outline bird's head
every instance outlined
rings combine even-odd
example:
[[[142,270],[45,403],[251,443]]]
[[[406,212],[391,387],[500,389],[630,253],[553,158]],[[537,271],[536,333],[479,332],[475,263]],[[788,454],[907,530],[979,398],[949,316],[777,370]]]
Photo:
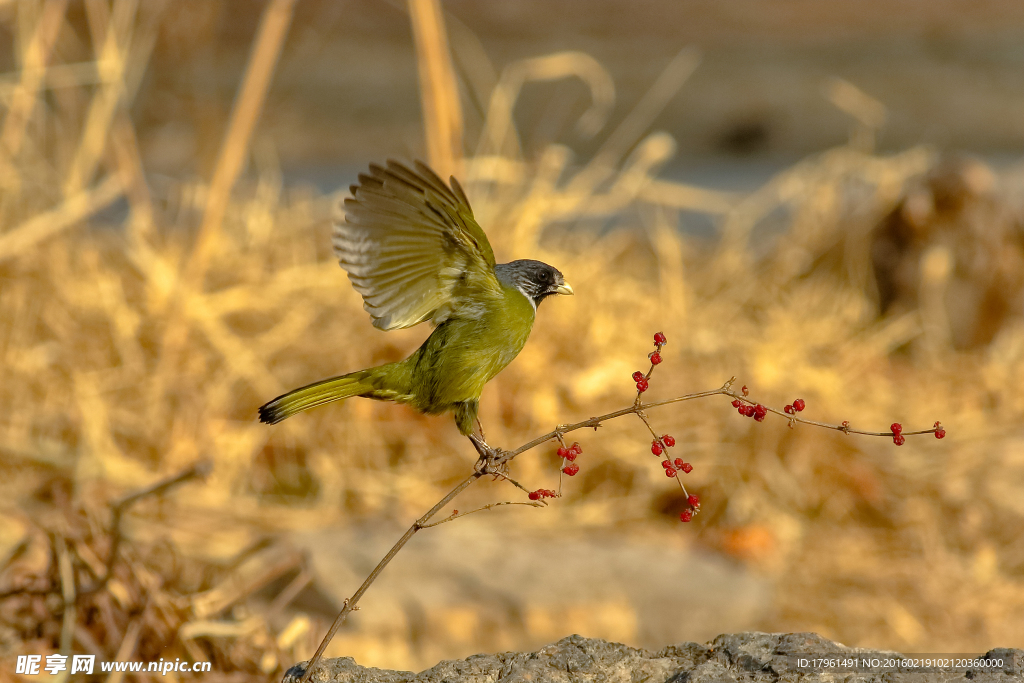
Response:
[[[506,264],[500,264],[495,267],[495,272],[499,280],[509,286],[516,288],[521,292],[537,306],[546,297],[554,294],[573,295],[573,289],[564,279],[563,275],[556,268],[539,261],[526,259],[513,261]]]

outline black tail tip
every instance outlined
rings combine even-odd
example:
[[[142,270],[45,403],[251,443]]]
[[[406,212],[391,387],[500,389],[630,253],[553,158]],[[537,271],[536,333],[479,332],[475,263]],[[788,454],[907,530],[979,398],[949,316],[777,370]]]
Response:
[[[266,424],[276,424],[284,420],[288,416],[278,412],[273,402],[261,406],[258,410],[259,418],[259,422]]]

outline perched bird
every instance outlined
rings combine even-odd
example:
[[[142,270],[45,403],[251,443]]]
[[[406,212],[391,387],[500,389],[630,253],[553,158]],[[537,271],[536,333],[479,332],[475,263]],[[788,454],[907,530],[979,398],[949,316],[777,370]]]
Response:
[[[370,165],[368,174],[361,174],[344,203],[345,219],[335,224],[333,239],[335,252],[376,327],[385,331],[410,327],[429,320],[435,329],[409,358],[310,384],[281,396],[259,408],[260,420],[271,425],[310,408],[355,396],[407,404],[428,415],[452,411],[460,432],[470,437],[479,450],[484,441],[474,434],[482,388],[518,355],[529,337],[539,303],[552,294],[574,294],[558,269],[536,260],[519,260],[497,265],[488,238],[475,220],[465,193],[453,176],[449,186],[426,165],[416,161],[414,170],[390,160],[385,167]]]

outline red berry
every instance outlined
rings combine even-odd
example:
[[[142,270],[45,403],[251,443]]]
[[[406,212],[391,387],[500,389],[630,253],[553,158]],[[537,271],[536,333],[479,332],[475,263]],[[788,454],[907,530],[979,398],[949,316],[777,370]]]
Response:
[[[754,409],[755,413],[755,417],[758,421],[762,421],[767,414],[767,410],[762,404],[757,404]]]
[[[695,508],[700,506],[700,502],[699,498],[695,494],[691,494],[686,501],[690,504],[689,505]]]
[[[664,460],[660,462],[662,466],[667,469],[671,467],[672,467],[672,462],[671,464],[668,460]]]
[[[754,417],[756,410],[754,406],[747,404],[742,407],[743,415],[747,417]]]
[[[656,442],[654,442],[651,447],[651,451],[654,455],[659,456],[663,453],[663,449],[661,445]]]
[[[794,406],[790,404],[787,404],[784,408],[784,412],[791,415],[796,413]]]
[[[762,422],[765,420],[765,416],[756,414],[754,416],[754,420],[758,422]]]
[[[562,468],[562,472],[568,476],[573,476],[579,472],[579,465],[572,463]]]
[[[684,461],[680,458],[676,458],[673,462],[673,464],[677,469],[681,469],[685,465]]]
[[[804,399],[795,399],[792,405],[797,412],[803,411],[806,405]]]
[[[684,462],[683,464],[679,466],[679,470],[680,469],[685,473],[689,473],[691,472],[693,468],[691,464],[687,463]]]
[[[644,373],[640,371],[635,371],[632,376],[634,382],[639,382],[644,379]]]
[[[890,427],[891,432],[895,435],[901,434],[903,429],[901,423],[893,423]]]
[[[666,447],[674,447],[676,443],[675,438],[670,435],[665,435],[661,438]]]
[[[642,393],[642,392],[646,391],[649,385],[647,379],[642,379],[637,382],[636,386],[638,391]]]
[[[666,476],[671,478],[676,476],[677,472],[674,468],[670,467],[669,467],[664,470],[666,471],[665,472]]]
[[[657,365],[662,362],[662,358],[659,353],[655,352],[650,354],[649,358],[652,365]]]
[[[844,429],[848,429],[850,426],[850,422],[848,421],[843,421],[841,425]]]
[[[570,450],[575,452],[578,455],[582,453],[582,449],[579,443],[575,442],[570,446]]]
[[[749,391],[747,385],[743,385],[741,388],[741,392],[743,396],[747,396],[749,395]]]
[[[664,345],[668,342],[665,336],[662,332],[659,332],[654,335],[654,343],[660,345]]]
[[[686,509],[680,513],[680,520],[683,522],[690,522],[693,515],[691,509]]]
[[[735,408],[739,408],[742,404],[741,400],[735,399],[737,400],[732,401],[731,405]]]
[[[563,457],[570,462],[575,461],[579,454],[578,452],[572,449],[568,449]]]
[[[557,497],[557,495],[555,491],[547,489],[543,490],[543,492],[544,497],[548,497],[552,498]]]
[[[896,434],[893,438],[895,445],[900,446],[905,443],[905,437],[901,434]]]
[[[563,447],[559,447],[557,450],[557,455],[561,458],[565,458],[569,452],[569,449]]]
[[[536,501],[542,497],[542,490],[538,490],[530,492],[528,496],[530,500]]]
[[[940,439],[944,438],[946,434],[946,433],[944,429],[938,429],[933,433],[935,434],[935,438]]]

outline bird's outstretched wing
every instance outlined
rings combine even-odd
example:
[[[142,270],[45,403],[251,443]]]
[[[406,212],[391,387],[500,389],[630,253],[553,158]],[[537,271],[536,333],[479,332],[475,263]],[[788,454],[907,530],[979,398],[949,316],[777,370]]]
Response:
[[[501,289],[494,272],[495,258],[487,237],[475,220],[465,193],[453,177],[449,188],[426,164],[416,161],[414,170],[390,159],[384,167],[370,164],[369,174],[359,174],[358,184],[351,186],[352,197],[344,200],[345,218],[335,224],[333,236],[334,250],[355,288],[360,293],[376,327],[387,330],[409,327],[429,319],[435,326],[452,317],[477,317],[490,300],[501,296]]]

